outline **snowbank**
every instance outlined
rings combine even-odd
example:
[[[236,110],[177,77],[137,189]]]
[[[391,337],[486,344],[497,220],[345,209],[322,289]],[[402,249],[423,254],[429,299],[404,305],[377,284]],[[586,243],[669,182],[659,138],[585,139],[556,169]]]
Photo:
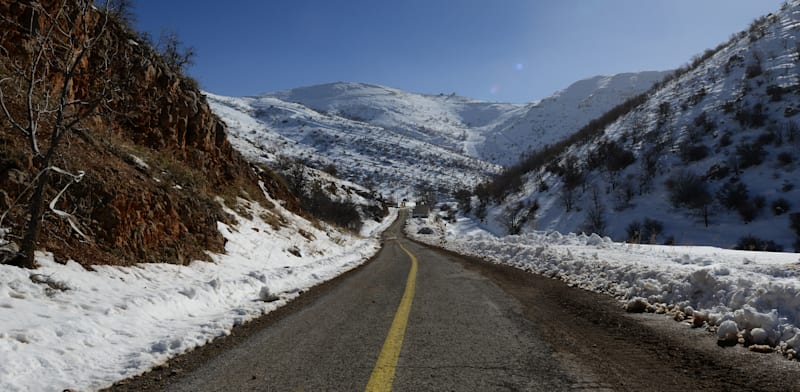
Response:
[[[585,289],[614,296],[634,308],[668,309],[683,313],[687,317],[696,312],[706,319],[713,330],[727,320],[735,321],[740,336],[745,343],[765,342],[787,354],[796,355],[790,348],[800,349],[800,273],[800,255],[791,253],[747,252],[708,247],[638,245],[612,242],[608,237],[538,232],[517,236],[497,237],[482,231],[471,220],[463,219],[442,229],[441,224],[412,219],[406,229],[409,235],[423,242],[441,246],[459,253],[476,256],[561,280]],[[420,226],[439,228],[439,232],[433,235],[416,235]],[[731,324],[726,323],[723,335],[728,340]]]
[[[277,207],[290,222],[276,231],[259,217],[269,212],[251,205],[252,220],[237,215],[238,224],[232,226],[217,224],[227,240],[226,254],[212,254],[213,262],[194,262],[188,266],[161,264],[145,264],[133,267],[97,266],[90,272],[73,262],[62,265],[54,262],[50,254],[38,254],[39,270],[31,271],[0,264],[0,359],[0,391],[94,389],[108,386],[115,381],[141,373],[164,362],[169,358],[204,344],[217,337],[229,334],[232,328],[282,306],[308,288],[338,275],[363,263],[380,248],[376,236],[394,220],[396,210],[380,224],[368,224],[368,237],[327,233]]]

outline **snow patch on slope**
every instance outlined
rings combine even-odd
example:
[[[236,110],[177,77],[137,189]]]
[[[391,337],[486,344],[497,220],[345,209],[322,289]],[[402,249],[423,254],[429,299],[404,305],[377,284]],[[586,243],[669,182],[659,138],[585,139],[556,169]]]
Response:
[[[527,105],[512,116],[498,119],[497,123],[482,129],[484,142],[476,148],[477,154],[485,159],[504,165],[514,164],[525,154],[561,140],[576,132],[582,127],[628,99],[646,91],[654,84],[662,80],[669,72],[646,72],[599,76],[579,81],[545,99]]]
[[[253,97],[228,97],[206,93],[212,108],[228,125],[232,143],[251,158],[273,163],[282,156],[298,159],[318,168],[334,165],[344,179],[375,188],[388,196],[404,198],[418,194],[420,189],[434,189],[446,194],[455,189],[470,188],[500,171],[500,166],[514,163],[529,150],[560,140],[629,97],[647,89],[665,74],[660,72],[600,76],[578,82],[546,99],[529,105],[480,101],[451,94],[428,95],[411,93],[387,87],[361,83],[340,82],[299,88]]]

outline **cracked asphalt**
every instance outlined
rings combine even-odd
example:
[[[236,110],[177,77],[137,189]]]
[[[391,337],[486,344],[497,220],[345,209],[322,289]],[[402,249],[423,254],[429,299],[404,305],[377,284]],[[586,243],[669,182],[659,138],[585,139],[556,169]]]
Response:
[[[719,348],[709,334],[658,316],[625,314],[614,299],[567,286],[562,282],[434,249],[405,239],[402,230],[405,213],[384,235],[385,246],[371,262],[341,277],[317,287],[277,311],[233,331],[231,335],[171,361],[167,365],[139,377],[118,383],[112,391],[363,391],[371,375],[404,290],[411,262],[397,244],[401,243],[419,260],[415,292],[391,390],[398,391],[667,391],[706,390],[723,391],[796,390],[800,367],[777,356],[755,354],[740,348]]]

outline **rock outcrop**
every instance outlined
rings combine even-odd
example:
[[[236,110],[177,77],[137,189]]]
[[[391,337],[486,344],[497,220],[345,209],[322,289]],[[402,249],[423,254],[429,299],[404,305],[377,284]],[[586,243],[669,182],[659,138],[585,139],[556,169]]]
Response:
[[[216,222],[230,219],[222,210],[219,198],[235,208],[237,196],[264,203],[257,172],[228,143],[224,124],[211,111],[196,83],[162,58],[155,49],[117,18],[111,17],[98,45],[81,64],[69,91],[70,98],[89,100],[112,86],[111,93],[104,95],[106,102],[93,116],[84,121],[80,131],[69,133],[62,142],[55,160],[57,166],[72,172],[86,171],[83,180],[70,186],[58,203],[58,208],[74,215],[89,241],[77,237],[66,221],[51,214],[46,215],[41,234],[40,248],[54,253],[58,259],[74,259],[83,264],[128,264],[138,262],[162,262],[185,263],[195,259],[207,258],[205,251],[224,251],[224,240],[216,227]],[[8,211],[0,226],[7,228],[12,242],[24,229],[27,212],[25,206],[29,186],[41,168],[31,156],[25,139],[11,127],[4,115],[0,118],[0,213]],[[39,19],[32,17],[32,4],[40,4],[47,10],[54,11],[62,1],[0,0],[2,32],[0,36],[0,71],[3,77],[11,74],[11,62],[30,62],[33,51],[32,31]],[[73,34],[94,33],[103,20],[101,11],[93,11],[88,18],[88,29],[74,30]],[[47,193],[50,201],[67,183],[68,179],[57,176]],[[277,193],[284,192],[279,183],[263,171],[269,189]],[[113,86],[103,85],[110,79],[96,77],[99,69],[109,69]],[[12,112],[24,109],[24,102],[9,102]],[[57,86],[59,76],[55,73],[47,82]],[[44,123],[41,131],[45,137],[48,131]]]

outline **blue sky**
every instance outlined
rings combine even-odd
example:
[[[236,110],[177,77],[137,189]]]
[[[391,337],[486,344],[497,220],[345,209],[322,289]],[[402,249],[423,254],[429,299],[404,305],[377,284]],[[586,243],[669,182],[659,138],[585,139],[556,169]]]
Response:
[[[263,0],[195,1],[181,0],[134,0],[138,28],[157,38],[163,29],[174,30],[183,41],[196,49],[195,65],[188,70],[207,91],[225,95],[250,95],[334,81],[369,82],[421,93],[452,93],[491,101],[526,102],[542,98],[578,80],[600,74],[672,69],[688,62],[691,57],[726,40],[732,34],[746,28],[754,18],[778,10],[783,0],[408,0]]]

